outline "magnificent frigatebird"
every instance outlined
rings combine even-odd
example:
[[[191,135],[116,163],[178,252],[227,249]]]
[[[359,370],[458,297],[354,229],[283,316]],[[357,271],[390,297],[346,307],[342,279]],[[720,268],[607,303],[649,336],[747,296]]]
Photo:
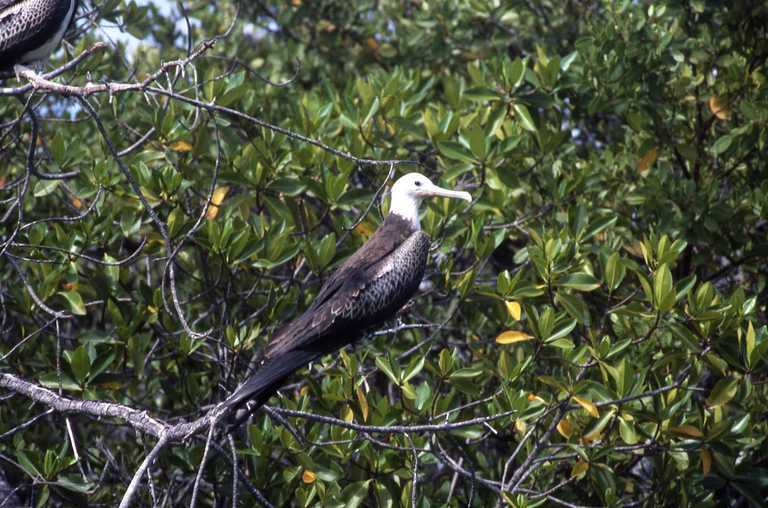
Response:
[[[419,205],[424,198],[438,196],[471,200],[470,193],[440,188],[420,173],[409,173],[398,179],[392,187],[390,212],[382,224],[364,245],[343,263],[327,280],[310,306],[301,316],[282,327],[270,341],[260,368],[237,389],[222,405],[232,410],[252,400],[251,410],[260,407],[275,393],[290,374],[310,362],[359,339],[366,330],[392,317],[414,294],[422,281],[431,240],[419,227]]]
[[[74,18],[78,0],[0,0],[0,73],[12,71],[17,64],[21,65],[34,63],[47,59],[60,43],[64,34]]]

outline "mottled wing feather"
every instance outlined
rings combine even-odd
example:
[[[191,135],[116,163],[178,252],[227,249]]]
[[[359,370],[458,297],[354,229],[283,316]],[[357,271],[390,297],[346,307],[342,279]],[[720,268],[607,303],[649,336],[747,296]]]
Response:
[[[385,222],[368,241],[352,256],[335,271],[322,287],[314,301],[304,314],[284,327],[272,338],[266,353],[267,358],[273,358],[287,351],[310,344],[319,338],[326,336],[337,322],[341,312],[373,279],[378,266],[400,246],[413,230],[397,218],[390,215]]]
[[[69,7],[69,2],[60,0],[0,0],[0,67],[6,67],[17,61],[21,55],[33,49],[40,39],[52,34],[67,12]],[[22,8],[20,4],[25,4]]]

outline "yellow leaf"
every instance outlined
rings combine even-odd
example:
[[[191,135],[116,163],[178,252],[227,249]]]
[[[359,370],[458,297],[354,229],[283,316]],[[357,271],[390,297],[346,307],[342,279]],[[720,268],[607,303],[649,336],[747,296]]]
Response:
[[[719,97],[715,96],[711,96],[709,99],[708,104],[710,110],[718,119],[723,120],[728,120],[730,116],[730,110],[727,106]]]
[[[559,422],[557,426],[557,430],[561,435],[567,439],[571,437],[572,433],[572,428],[571,424],[569,420],[564,418]]]
[[[589,445],[594,442],[600,439],[603,432],[599,431],[588,434],[585,435],[580,438],[580,443],[583,445]]]
[[[582,398],[574,396],[573,395],[572,399],[584,408],[591,416],[595,418],[599,418],[599,412],[597,408],[593,402],[587,399]]]
[[[701,430],[691,425],[686,425],[688,424],[677,427],[670,428],[670,431],[674,433],[684,435],[690,437],[696,438],[700,438],[705,437]]]
[[[522,433],[525,433],[527,429],[527,425],[523,420],[519,419],[518,418],[515,422],[515,429]]]
[[[211,199],[211,202],[206,213],[206,218],[209,220],[214,220],[218,215],[221,203],[222,203],[229,191],[229,186],[220,186],[215,189]]]
[[[366,40],[366,44],[368,48],[374,52],[378,50],[380,45],[376,39],[372,37],[370,37]]]
[[[77,209],[81,209],[83,204],[82,205],[82,201],[78,198],[76,197],[72,197],[71,200],[71,205]]]
[[[581,461],[577,461],[572,468],[571,473],[571,477],[575,477],[582,478],[586,473],[589,468],[589,463]]]
[[[349,423],[353,422],[354,418],[354,415],[352,410],[350,406],[348,405],[347,404],[343,410],[343,414],[342,416],[343,420]]]
[[[291,0],[291,3],[293,7],[300,7],[302,4],[302,0]]]
[[[533,339],[534,337],[529,335],[524,332],[520,331],[509,330],[502,333],[496,337],[496,342],[500,344],[509,344],[526,341]]]
[[[185,141],[179,140],[169,145],[170,149],[177,152],[189,152],[193,149],[192,145]]]
[[[521,317],[521,306],[518,302],[514,301],[505,301],[506,308],[510,315],[515,321],[519,321]]]
[[[712,459],[711,453],[707,448],[702,448],[700,452],[700,456],[702,464],[702,471],[704,475],[708,475],[711,469]]]
[[[653,165],[656,160],[658,155],[658,151],[656,147],[654,147],[646,152],[638,162],[638,169],[642,174],[649,169]]]
[[[309,394],[309,388],[307,385],[303,385],[305,386],[302,386],[299,392],[300,396],[305,396]]]
[[[304,469],[302,476],[302,481],[307,484],[309,484],[314,483],[316,479],[316,475],[313,471]]]
[[[625,250],[635,257],[639,258],[643,256],[642,247],[642,242],[639,241],[634,244],[629,244],[623,245],[624,250]]]
[[[369,238],[376,230],[367,222],[362,222],[355,227],[355,231],[359,234],[365,239]]]
[[[356,390],[356,394],[363,418],[364,423],[367,420],[369,412],[369,407],[364,393],[361,386],[358,386]]]

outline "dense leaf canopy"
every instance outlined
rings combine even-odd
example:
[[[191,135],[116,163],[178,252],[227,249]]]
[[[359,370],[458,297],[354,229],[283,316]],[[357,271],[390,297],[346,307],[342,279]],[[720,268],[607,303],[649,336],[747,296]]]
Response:
[[[768,67],[768,9],[761,1],[381,1],[141,2],[87,1],[64,48],[56,53],[46,70],[83,58],[48,80],[8,77],[0,90],[0,494],[10,488],[9,505],[169,505],[476,506],[599,505],[764,506],[768,488],[768,332],[766,328],[768,229]],[[416,170],[442,185],[471,191],[472,205],[440,199],[425,204],[421,224],[434,243],[421,293],[395,319],[354,346],[311,364],[240,429],[206,419],[241,380],[276,328],[308,307],[324,278],[376,229],[388,207],[387,186],[397,175]]]

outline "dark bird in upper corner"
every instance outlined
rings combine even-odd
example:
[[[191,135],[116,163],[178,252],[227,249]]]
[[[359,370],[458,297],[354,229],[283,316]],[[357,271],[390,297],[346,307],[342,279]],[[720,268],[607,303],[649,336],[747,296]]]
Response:
[[[0,73],[7,73],[13,71],[15,66],[35,63],[46,60],[57,47],[74,19],[79,0],[0,0]]]
[[[383,223],[363,246],[351,256],[329,277],[310,306],[301,316],[282,327],[270,341],[259,369],[241,385],[223,404],[224,409],[234,410],[251,400],[250,411],[261,406],[276,392],[291,373],[312,361],[360,339],[366,330],[391,318],[416,292],[423,278],[431,240],[419,227],[419,205],[424,198],[440,196],[471,201],[470,193],[440,188],[420,173],[409,173],[398,179],[392,187],[390,212]]]

